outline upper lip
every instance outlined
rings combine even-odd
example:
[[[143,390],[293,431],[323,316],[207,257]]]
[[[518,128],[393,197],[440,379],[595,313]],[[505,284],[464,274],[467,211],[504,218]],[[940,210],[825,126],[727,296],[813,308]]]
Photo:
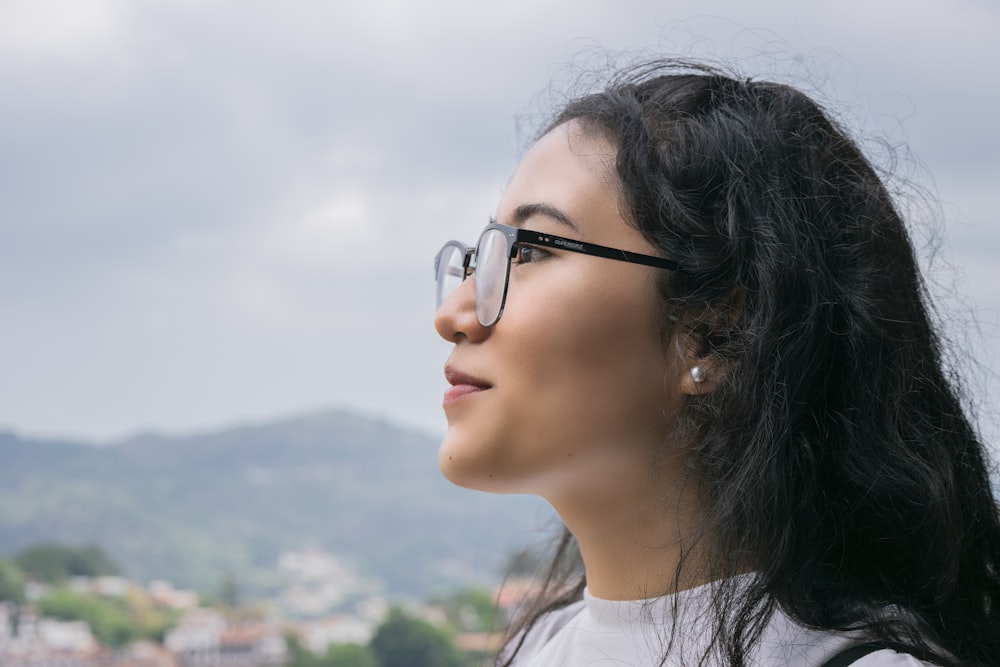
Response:
[[[469,385],[482,388],[489,388],[493,385],[485,381],[458,370],[451,366],[446,366],[444,370],[445,377],[448,383],[453,386],[460,385]]]

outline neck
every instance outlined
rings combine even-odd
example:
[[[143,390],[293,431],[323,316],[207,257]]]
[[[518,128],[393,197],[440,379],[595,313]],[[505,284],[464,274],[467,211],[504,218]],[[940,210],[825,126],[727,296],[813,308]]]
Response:
[[[666,470],[683,470],[682,466],[661,463],[653,466],[638,466],[630,470],[607,470],[601,478],[611,482],[588,485],[587,489],[564,489],[547,497],[577,541],[586,572],[588,589],[595,597],[612,600],[636,600],[664,595],[707,583],[703,567],[706,546],[695,541],[698,504],[693,483],[685,483]]]

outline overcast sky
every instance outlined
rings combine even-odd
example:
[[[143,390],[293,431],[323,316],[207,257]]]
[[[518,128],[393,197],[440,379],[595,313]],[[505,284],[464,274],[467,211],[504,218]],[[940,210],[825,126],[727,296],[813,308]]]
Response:
[[[1000,4],[992,0],[843,0],[838,3],[551,0],[493,2],[162,0],[0,0],[0,427],[34,435],[62,435],[108,441],[145,429],[180,433],[346,405],[432,432],[441,431],[442,366],[449,347],[433,333],[432,255],[447,238],[472,241],[494,209],[550,88],[561,90],[600,49],[724,58],[741,62],[747,75],[782,78],[821,92],[863,136],[880,136],[907,148],[897,170],[937,197],[943,238],[935,279],[949,312],[986,371],[972,381],[982,401],[1000,363],[1000,206]]]

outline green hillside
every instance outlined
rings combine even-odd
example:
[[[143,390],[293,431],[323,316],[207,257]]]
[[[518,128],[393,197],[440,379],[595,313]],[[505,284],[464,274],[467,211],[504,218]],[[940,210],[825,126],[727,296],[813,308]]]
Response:
[[[539,499],[512,496],[494,496],[456,488],[443,479],[436,467],[437,439],[344,411],[333,411],[289,420],[185,437],[143,436],[104,448],[79,443],[36,441],[0,432],[0,553],[8,555],[40,541],[91,542],[99,544],[136,579],[166,578],[179,585],[211,591],[230,573],[254,590],[268,587],[280,551],[314,545],[348,556],[364,573],[384,580],[391,595],[425,595],[470,579],[482,581],[495,576],[511,551],[539,537],[538,530],[552,520],[550,513]]]

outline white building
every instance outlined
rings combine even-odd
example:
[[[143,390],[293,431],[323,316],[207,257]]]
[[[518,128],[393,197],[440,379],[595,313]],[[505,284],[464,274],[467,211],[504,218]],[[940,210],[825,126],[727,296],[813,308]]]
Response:
[[[164,647],[178,655],[186,653],[210,652],[218,649],[220,638],[227,625],[225,618],[221,613],[215,610],[203,608],[195,608],[186,612],[176,627],[165,634],[164,641]]]
[[[349,644],[367,645],[374,634],[377,625],[371,621],[347,614],[339,614],[303,623],[297,624],[297,630],[302,646],[316,654],[324,654],[330,645]]]

